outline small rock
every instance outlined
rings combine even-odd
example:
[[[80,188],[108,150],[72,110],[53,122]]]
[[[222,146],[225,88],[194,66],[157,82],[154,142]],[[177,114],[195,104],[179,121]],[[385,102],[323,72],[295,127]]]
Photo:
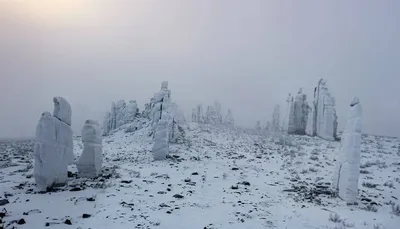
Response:
[[[6,199],[2,199],[1,201],[0,199],[0,206],[2,206],[7,204],[10,202]]]
[[[194,172],[190,175],[199,175],[198,172]]]
[[[22,225],[26,223],[24,219],[23,218],[19,220],[18,220],[17,224],[20,225]]]
[[[168,193],[164,191],[161,191],[157,192],[157,194],[164,194]]]
[[[64,224],[68,225],[72,225],[72,223],[70,219],[66,219],[64,222]]]
[[[167,188],[167,191],[171,191],[171,189],[169,188]]]
[[[73,192],[77,191],[81,191],[82,189],[80,187],[76,187],[69,190],[69,191]]]
[[[45,224],[46,227],[49,227],[50,225],[49,221],[48,223],[47,221]]]
[[[86,199],[87,201],[91,202],[95,201],[95,198],[91,197],[90,197]]]
[[[179,199],[181,199],[185,197],[179,194],[176,194],[172,197]]]
[[[173,213],[170,211],[165,212],[168,214],[169,214]]]
[[[89,214],[84,213],[82,216],[82,218],[86,219],[84,218],[90,218],[92,216]]]
[[[235,190],[238,189],[238,185],[233,185],[232,184],[231,189]]]
[[[132,180],[122,180],[121,183],[128,184],[132,183]]]
[[[246,186],[250,186],[250,182],[246,181],[242,181],[244,182],[239,183]]]
[[[170,206],[164,203],[161,203],[159,206],[163,208],[164,207],[170,207]]]
[[[190,182],[192,180],[189,178],[187,178],[183,181],[186,182]]]
[[[236,167],[235,168],[234,166],[231,170],[236,171],[240,169]]]

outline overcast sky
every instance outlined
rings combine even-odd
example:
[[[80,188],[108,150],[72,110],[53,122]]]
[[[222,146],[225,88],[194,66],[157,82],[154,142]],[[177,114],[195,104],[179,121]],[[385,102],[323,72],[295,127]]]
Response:
[[[340,129],[344,127],[350,101],[353,96],[359,96],[364,109],[364,133],[400,136],[400,0],[337,0],[333,1],[305,0],[280,1],[266,0],[117,0],[10,0],[0,2],[0,137],[20,137],[33,136],[36,124],[42,112],[53,110],[52,96],[63,96],[72,104],[74,129],[78,132],[86,118],[102,119],[112,101],[122,99],[135,99],[141,108],[160,87],[161,81],[168,80],[174,101],[180,105],[188,116],[196,103],[210,103],[219,99],[224,109],[231,108],[238,125],[253,126],[258,119],[265,123],[271,119],[274,104],[282,104],[282,114],[288,92],[296,93],[301,86],[309,96],[308,101],[318,80],[322,77],[327,79],[329,91],[335,97]]]

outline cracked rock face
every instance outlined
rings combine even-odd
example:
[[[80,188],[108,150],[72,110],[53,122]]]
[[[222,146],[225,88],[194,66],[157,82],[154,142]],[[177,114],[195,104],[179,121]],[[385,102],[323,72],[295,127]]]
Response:
[[[356,202],[358,193],[358,183],[360,172],[361,137],[362,123],[362,108],[359,100],[356,96],[350,104],[350,109],[345,129],[342,138],[340,150],[337,161],[337,165],[334,176],[334,187],[338,193],[338,196],[347,202],[352,203]]]

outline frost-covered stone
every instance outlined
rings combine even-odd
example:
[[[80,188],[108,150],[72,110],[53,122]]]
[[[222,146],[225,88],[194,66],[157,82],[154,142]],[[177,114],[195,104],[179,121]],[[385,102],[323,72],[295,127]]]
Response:
[[[138,105],[137,107],[137,102],[133,100],[130,100],[126,105],[122,111],[123,115],[122,123],[124,124],[133,122],[135,120],[137,113]]]
[[[169,122],[167,118],[163,119],[161,119],[157,124],[157,126],[155,134],[155,142],[152,149],[153,155],[154,160],[164,160],[168,154],[169,152],[169,128],[168,126]]]
[[[306,129],[308,117],[308,108],[307,97],[306,95],[302,93],[301,87],[295,99],[294,103],[292,104],[290,113],[289,118],[288,134],[296,134],[303,135],[306,133]]]
[[[126,106],[126,102],[124,100],[120,100],[116,102],[114,107],[115,123],[115,128],[119,128],[121,126],[125,124],[124,121],[125,115],[124,111]]]
[[[362,108],[358,98],[354,97],[350,104],[350,109],[345,129],[342,136],[340,151],[337,160],[337,164],[334,176],[334,180],[333,184],[338,193],[338,196],[347,202],[352,203],[356,202],[358,194],[358,185],[360,170],[361,139],[362,123]]]
[[[272,117],[272,125],[271,127],[273,132],[280,132],[280,106],[278,105],[277,104],[274,108],[273,114]]]
[[[67,179],[67,174],[68,164],[73,164],[73,144],[71,124],[71,106],[63,97],[56,97],[53,99],[54,105],[53,117],[49,112],[42,113],[36,128],[36,134],[35,132],[36,142],[34,148],[34,156],[35,160],[34,167],[34,175],[35,181],[39,189],[43,190],[54,185],[62,185],[66,183]]]
[[[71,126],[72,112],[71,107],[68,101],[62,97],[54,97],[53,100],[54,105],[53,116],[59,121],[56,121],[56,130],[57,142],[59,150],[65,151],[65,159],[68,164],[73,164],[74,160],[73,147],[73,132]]]
[[[183,111],[181,110],[177,104],[173,102],[171,105],[171,116],[175,121],[178,124],[182,124],[186,122],[185,116]]]
[[[198,104],[196,108],[196,114],[197,122],[200,123],[204,123],[205,121],[205,117],[203,107],[201,104]]]
[[[71,124],[72,112],[71,107],[67,100],[62,97],[54,97],[53,100],[54,104],[54,108],[53,115],[55,117],[66,124],[71,126]]]
[[[100,126],[98,122],[93,120],[87,120],[84,125],[81,133],[83,145],[83,151],[77,163],[77,167],[80,177],[89,177],[91,178],[96,177],[99,175],[102,165],[103,156],[102,153],[102,142]]]
[[[232,113],[230,109],[228,109],[227,115],[225,117],[224,124],[229,127],[234,127],[235,123]]]
[[[285,113],[282,124],[282,130],[284,133],[288,133],[289,125],[289,120],[292,107],[293,103],[293,98],[291,94],[289,94],[287,99],[286,100],[286,106]]]
[[[36,127],[36,134],[35,132],[36,142],[34,148],[34,156],[35,160],[34,165],[34,175],[35,181],[39,189],[43,190],[56,184],[65,184],[67,179],[67,170],[68,164],[65,159],[65,155],[57,149],[56,124],[56,119],[48,112],[44,112],[41,116],[39,121]]]
[[[197,114],[197,110],[198,109],[194,108],[192,110],[192,116],[191,121],[194,122],[198,122]]]
[[[314,136],[315,122],[314,117],[316,117],[314,107],[313,105],[309,106],[308,109],[307,123],[306,130],[306,134],[310,136]]]
[[[132,100],[127,103],[123,100],[118,100],[120,101],[114,102],[112,103],[111,108],[111,112],[107,112],[104,120],[103,123],[102,130],[103,128],[103,136],[107,136],[110,132],[111,131],[116,129],[128,123],[130,123],[134,121],[138,113],[138,108],[137,104],[135,100]]]
[[[315,136],[315,135],[327,140],[334,140],[336,135],[337,125],[337,117],[335,109],[335,100],[328,91],[325,80],[321,79],[318,83],[318,85],[314,90],[314,100],[312,104],[312,117],[308,117],[308,119],[313,121],[307,123],[307,134],[311,136]]]
[[[165,81],[161,83],[161,88],[160,92],[156,93],[153,100],[154,105],[153,105],[150,117],[152,122],[153,132],[153,134],[156,130],[157,126],[157,124],[162,117],[163,113],[170,113],[171,109],[171,92],[168,88],[168,83],[169,82]],[[170,125],[172,120],[168,120],[168,125]],[[169,119],[170,118],[170,114],[168,114]]]
[[[215,123],[218,124],[222,124],[223,122],[222,112],[222,108],[221,104],[217,101],[214,102],[215,118]]]

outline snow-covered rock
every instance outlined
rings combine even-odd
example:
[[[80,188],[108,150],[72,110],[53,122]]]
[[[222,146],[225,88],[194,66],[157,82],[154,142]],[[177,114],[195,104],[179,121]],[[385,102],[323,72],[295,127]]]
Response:
[[[184,113],[179,107],[176,103],[172,102],[171,107],[171,116],[175,121],[176,123],[181,124],[185,123],[186,121]]]
[[[301,87],[296,97],[294,102],[290,108],[294,110],[291,110],[289,118],[289,122],[288,133],[291,134],[296,134],[303,135],[306,133],[306,129],[308,117],[308,108],[307,97],[306,95],[302,93]]]
[[[73,147],[73,132],[71,126],[72,112],[71,107],[69,103],[65,98],[61,97],[54,97],[53,100],[54,105],[53,116],[58,120],[54,123],[56,124],[56,128],[57,144],[61,151],[65,151],[65,159],[68,164],[73,164],[74,160]]]
[[[354,203],[357,201],[360,170],[361,139],[362,121],[362,108],[358,98],[354,97],[350,104],[350,109],[345,129],[342,136],[340,150],[337,161],[337,164],[334,175],[334,180],[333,184],[338,193],[338,196],[349,203]]]
[[[225,117],[224,122],[225,125],[229,127],[234,127],[235,123],[233,116],[233,115],[230,109],[228,109],[227,114]]]
[[[315,126],[316,121],[314,120],[315,116],[316,118],[315,111],[313,103],[312,105],[308,107],[307,125],[306,126],[306,134],[310,136],[315,136],[314,132]]]
[[[153,155],[154,160],[164,160],[168,154],[169,152],[169,128],[168,126],[169,122],[167,118],[163,119],[161,119],[157,124],[155,135],[155,141],[152,149]]]
[[[273,132],[280,132],[281,128],[280,127],[280,106],[278,105],[277,104],[274,108],[273,114],[272,117],[272,125],[271,127]]]
[[[34,156],[35,160],[34,167],[34,175],[35,181],[39,189],[43,190],[54,185],[61,185],[65,184],[67,179],[68,157],[69,151],[73,141],[69,142],[68,136],[70,133],[72,141],[72,131],[68,125],[53,116],[48,112],[44,112],[41,116],[37,125],[35,134],[36,140],[34,148]],[[65,130],[69,130],[71,131],[66,133]]]
[[[126,105],[122,111],[123,115],[123,121],[122,119],[123,124],[129,123],[134,121],[135,117],[136,118],[138,106],[137,107],[137,102],[134,100],[130,100]]]
[[[169,82],[165,81],[161,83],[161,91],[155,94],[153,99],[154,103],[151,113],[150,118],[152,122],[153,130],[153,134],[156,130],[157,126],[157,124],[162,117],[164,112],[165,113],[170,113],[167,115],[170,119],[171,103],[171,92],[168,88],[168,83]],[[167,120],[167,121],[170,125],[171,120]]]
[[[113,102],[111,108],[111,112],[107,112],[104,120],[103,123],[102,130],[103,128],[103,136],[107,136],[110,132],[111,131],[116,129],[128,123],[130,123],[134,121],[138,113],[138,109],[137,102],[134,100],[130,100],[127,104],[124,100],[120,100],[116,102]]]
[[[312,104],[312,117],[308,117],[308,119],[313,121],[307,123],[307,134],[311,136],[318,136],[326,140],[334,140],[336,135],[335,131],[337,130],[337,117],[335,109],[335,101],[329,92],[324,79],[320,79],[317,86],[314,90],[314,100]]]
[[[282,123],[282,130],[285,134],[286,133],[288,132],[289,124],[289,119],[292,106],[293,102],[293,98],[291,94],[289,94],[286,100],[286,105],[284,117]]]
[[[71,107],[67,100],[62,97],[54,97],[53,100],[54,103],[54,107],[53,116],[70,126],[71,126],[71,124],[72,112]]]
[[[93,120],[87,120],[84,125],[81,133],[83,145],[83,151],[80,157],[77,162],[77,167],[80,177],[89,177],[91,178],[96,177],[99,175],[102,165],[103,156],[102,151],[102,140],[100,126],[98,122]]]

